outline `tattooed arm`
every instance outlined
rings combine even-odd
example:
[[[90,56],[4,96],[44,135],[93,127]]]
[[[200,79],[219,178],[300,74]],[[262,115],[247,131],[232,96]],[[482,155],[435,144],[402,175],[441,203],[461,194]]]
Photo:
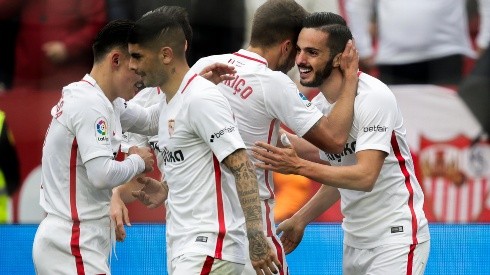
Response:
[[[238,149],[223,160],[223,162],[230,170],[234,175],[239,199],[243,210],[246,221],[247,232],[247,236],[249,240],[249,251],[252,264],[258,275],[262,273],[262,269],[266,275],[271,271],[276,274],[277,270],[273,263],[280,269],[281,267],[277,257],[269,245],[264,233],[262,221],[262,214],[259,197],[257,178],[254,167],[247,154],[245,149]]]

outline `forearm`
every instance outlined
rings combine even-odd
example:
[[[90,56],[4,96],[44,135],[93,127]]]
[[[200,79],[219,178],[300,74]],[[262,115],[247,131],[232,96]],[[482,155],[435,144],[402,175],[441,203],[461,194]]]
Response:
[[[143,186],[142,184],[138,183],[137,178],[135,177],[128,182],[113,189],[113,196],[119,196],[122,201],[126,204],[133,202],[133,201],[137,199],[132,195],[132,191],[140,190]]]
[[[224,164],[228,167],[233,174],[235,178],[236,187],[241,206],[243,210],[246,222],[247,230],[249,236],[254,232],[263,231],[262,218],[262,213],[260,203],[257,179],[254,166],[250,160],[249,160],[245,149],[239,149],[224,159]]]
[[[131,155],[123,161],[116,161],[106,157],[100,157],[90,160],[85,163],[89,179],[96,188],[102,189],[113,188],[127,182],[132,178],[141,173],[145,170],[145,164],[143,160],[140,156],[135,154]]]
[[[131,132],[148,136],[153,136],[158,134],[158,126],[160,110],[160,104],[155,104],[150,107],[145,108],[137,104],[130,102],[126,102],[126,108],[121,115],[121,124],[124,132]]]
[[[330,166],[316,163],[302,159],[297,165],[295,174],[301,175],[311,179],[319,183],[333,187],[353,190],[362,191],[369,191],[372,187],[372,177],[368,177],[369,169],[364,169],[363,166],[358,165],[346,166]]]
[[[336,152],[333,152],[319,148],[330,153],[337,153],[343,150],[353,124],[354,108],[354,102],[357,90],[358,83],[358,79],[357,75],[346,75],[343,79],[341,94],[327,117],[328,123],[326,130],[331,138],[333,143],[337,146]]]
[[[330,186],[322,185],[315,195],[296,213],[292,217],[295,221],[299,223],[304,227],[308,224],[314,220],[331,207],[335,202],[339,200],[340,196],[338,189]]]

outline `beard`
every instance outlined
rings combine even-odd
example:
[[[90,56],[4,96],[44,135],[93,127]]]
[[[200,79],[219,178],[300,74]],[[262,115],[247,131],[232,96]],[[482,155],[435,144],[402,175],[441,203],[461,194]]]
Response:
[[[313,80],[309,81],[310,82],[300,79],[301,86],[302,85],[306,87],[310,87],[315,88],[321,86],[321,85],[331,74],[333,70],[333,59],[330,59],[327,63],[323,69],[324,70],[315,71],[314,75]]]

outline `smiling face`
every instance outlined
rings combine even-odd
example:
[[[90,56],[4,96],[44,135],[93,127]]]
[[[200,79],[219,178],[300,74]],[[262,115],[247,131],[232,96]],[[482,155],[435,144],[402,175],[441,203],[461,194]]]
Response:
[[[298,38],[297,47],[296,63],[300,73],[300,83],[306,87],[318,87],[331,75],[333,68],[333,57],[330,56],[330,51],[327,46],[328,35],[322,31],[310,28],[303,28]]]
[[[167,81],[167,75],[164,69],[164,65],[160,59],[158,51],[145,47],[144,47],[139,44],[129,44],[129,53],[130,55],[129,68],[142,78],[143,83],[147,87],[155,87],[160,86]]]

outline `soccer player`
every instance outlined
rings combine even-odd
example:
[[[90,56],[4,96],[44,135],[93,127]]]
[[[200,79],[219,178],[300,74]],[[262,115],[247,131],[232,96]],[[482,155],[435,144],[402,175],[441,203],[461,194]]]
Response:
[[[252,148],[255,142],[265,140],[270,144],[276,145],[282,122],[295,133],[325,151],[332,153],[339,153],[343,150],[352,121],[354,101],[357,84],[358,59],[353,42],[344,43],[345,49],[341,56],[342,70],[339,70],[341,83],[339,100],[327,118],[301,94],[293,81],[286,74],[294,65],[297,39],[307,12],[293,0],[270,0],[261,5],[254,14],[251,38],[249,47],[234,53],[212,56],[200,59],[192,68],[198,71],[207,65],[217,62],[227,63],[234,66],[237,72],[232,80],[226,80],[217,86],[230,103],[238,123],[239,130],[247,148]],[[275,249],[283,268],[279,274],[288,274],[285,254],[278,238],[275,234],[274,213],[275,197],[272,173],[257,168],[264,227],[264,231]],[[345,24],[344,18],[332,13],[325,13],[331,23]],[[246,265],[244,274],[256,274],[251,265]]]
[[[163,157],[163,165],[159,168],[165,175],[165,181],[160,185],[164,190],[168,188],[167,209],[167,254],[169,274],[240,274],[246,260],[245,240],[248,238],[252,263],[257,272],[268,274],[275,273],[280,264],[275,254],[269,246],[263,230],[256,174],[245,150],[245,146],[237,129],[230,106],[225,98],[217,89],[215,85],[190,70],[185,57],[186,40],[180,19],[188,17],[185,10],[179,7],[163,7],[147,14],[137,21],[129,36],[130,68],[141,76],[146,86],[159,87],[165,94],[166,99],[160,105],[161,112],[159,120],[158,145]],[[143,181],[156,182],[146,177]]]
[[[378,80],[361,72],[354,107],[354,117],[349,136],[342,153],[332,154],[320,151],[321,159],[329,162],[332,166],[312,162],[298,157],[294,150],[287,148],[278,148],[264,142],[259,142],[253,150],[256,158],[264,163],[255,163],[258,167],[287,174],[299,174],[323,184],[319,191],[306,205],[290,218],[278,226],[278,233],[283,232],[281,239],[287,253],[295,249],[302,237],[306,225],[313,220],[340,199],[342,212],[345,217],[342,224],[344,235],[343,274],[423,274],[428,257],[430,242],[428,223],[423,210],[424,197],[420,186],[415,176],[413,163],[406,140],[402,117],[394,96],[387,86]],[[298,39],[298,54],[295,60],[299,68],[302,86],[320,87],[321,93],[312,102],[325,113],[329,113],[341,94],[342,75],[339,69],[341,52],[346,42],[353,37],[346,26],[329,24],[322,13],[314,13],[307,18]],[[301,140],[290,138],[294,148],[300,149]]]
[[[151,170],[153,162],[152,155],[147,148],[130,147],[128,158],[121,162],[114,159],[119,147],[122,136],[122,128],[119,115],[124,111],[124,101],[133,97],[138,88],[136,84],[142,79],[129,68],[129,56],[127,44],[127,33],[133,26],[132,22],[119,20],[108,23],[98,34],[93,45],[94,63],[91,72],[82,79],[63,88],[61,100],[51,110],[52,120],[47,132],[43,149],[42,162],[42,177],[40,203],[47,215],[38,227],[33,244],[33,259],[37,274],[111,274],[108,262],[113,234],[109,213],[109,204],[112,188],[126,182],[134,176]]]

